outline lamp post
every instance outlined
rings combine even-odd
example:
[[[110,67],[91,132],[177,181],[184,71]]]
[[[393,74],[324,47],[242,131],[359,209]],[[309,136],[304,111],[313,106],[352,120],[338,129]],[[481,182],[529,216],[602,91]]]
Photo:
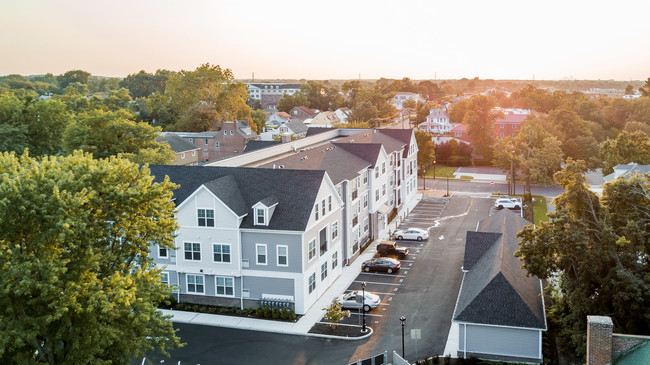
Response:
[[[401,316],[400,319],[401,323],[402,337],[402,358],[405,359],[404,335],[404,331],[405,327],[406,318],[405,316]]]
[[[515,189],[515,177],[514,162],[515,152],[516,151],[512,150],[511,167],[511,173],[512,191],[512,196],[514,196],[516,194]]]
[[[424,179],[423,186],[423,190],[426,190],[426,170],[423,166],[422,172],[423,170],[423,181]]]
[[[449,174],[447,174],[446,177],[446,197],[450,196],[449,195]]]
[[[366,328],[365,305],[365,290],[366,284],[365,280],[362,284],[362,315],[363,319],[362,324],[362,332],[364,333],[366,332]]]
[[[433,174],[433,179],[437,178],[436,177],[435,169],[436,165],[436,162],[438,161],[434,160],[433,163],[433,169],[434,167]]]

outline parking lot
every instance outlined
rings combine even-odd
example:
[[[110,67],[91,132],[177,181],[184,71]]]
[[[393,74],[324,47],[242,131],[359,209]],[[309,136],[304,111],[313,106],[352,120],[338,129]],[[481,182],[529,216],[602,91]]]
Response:
[[[396,240],[397,244],[410,250],[407,257],[400,260],[401,268],[398,272],[390,274],[378,272],[360,272],[352,284],[347,288],[346,293],[355,290],[362,290],[363,283],[366,283],[365,291],[375,293],[382,299],[378,308],[373,309],[366,313],[366,324],[374,328],[379,327],[386,318],[394,299],[401,294],[400,290],[417,258],[420,253],[430,240],[417,241],[403,240]],[[428,229],[431,237],[435,235],[436,221],[441,215],[450,199],[444,198],[425,197],[418,204],[406,217],[395,217],[400,220],[399,229],[406,229],[410,227]],[[362,325],[363,315],[361,310],[353,309],[349,318],[346,318],[339,323]],[[375,249],[373,244],[370,249]]]

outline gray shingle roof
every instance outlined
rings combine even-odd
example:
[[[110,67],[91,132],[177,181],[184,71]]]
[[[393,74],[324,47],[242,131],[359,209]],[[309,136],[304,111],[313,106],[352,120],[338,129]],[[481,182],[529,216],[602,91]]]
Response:
[[[304,134],[307,132],[308,128],[303,122],[299,120],[292,119],[284,124],[295,134]]]
[[[180,185],[174,192],[175,204],[179,205],[204,184],[229,206],[235,212],[244,210],[248,214],[239,227],[272,230],[304,231],[308,222],[320,187],[325,175],[324,171],[230,167],[149,165],[154,181],[160,182],[168,175],[171,182]],[[253,226],[254,217],[251,206],[271,196],[277,198],[278,203],[268,226]]]
[[[545,315],[542,298],[541,282],[538,278],[527,276],[527,272],[521,268],[521,261],[514,257],[514,253],[519,247],[519,239],[515,236],[524,226],[530,223],[511,211],[503,210],[479,222],[478,232],[468,233],[464,266],[468,265],[470,269],[464,276],[453,318],[458,321],[494,325],[546,329]]]
[[[333,145],[350,153],[366,161],[374,168],[377,162],[381,149],[382,145],[377,143],[365,143],[363,142],[357,143],[357,140],[354,140],[354,143],[338,143],[333,143]]]
[[[310,150],[294,154],[284,158],[276,160],[261,166],[269,168],[282,165],[286,168],[293,169],[318,170],[326,170],[335,186],[344,180],[351,180],[357,177],[360,171],[369,167],[370,163],[354,154],[350,153],[343,149],[337,147],[337,143],[316,147]]]
[[[617,179],[618,177],[627,175],[631,176],[636,173],[642,174],[646,174],[650,173],[650,165],[640,165],[636,163],[632,162],[631,163],[618,165],[614,167],[614,172],[610,174],[603,177],[606,183]]]
[[[306,135],[308,137],[317,134],[325,132],[332,131],[332,129],[331,128],[319,127],[308,127],[308,129]]]
[[[413,133],[411,129],[369,129],[341,139],[336,142],[347,143],[352,140],[356,143],[364,143],[362,144],[374,143],[383,145],[387,153],[391,153],[397,151],[408,150],[403,147],[409,144],[411,135]]]
[[[280,141],[271,141],[253,140],[249,140],[246,144],[243,153],[251,152],[257,150],[277,145],[281,143]]]
[[[166,133],[156,138],[156,142],[167,142],[170,146],[171,150],[178,153],[190,151],[200,149],[196,145],[174,134],[168,134]]]

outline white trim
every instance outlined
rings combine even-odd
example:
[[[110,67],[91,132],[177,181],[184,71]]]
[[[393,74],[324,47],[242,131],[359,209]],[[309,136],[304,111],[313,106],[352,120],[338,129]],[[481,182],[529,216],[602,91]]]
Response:
[[[185,205],[195,197],[202,188],[211,195],[212,195],[214,199],[218,200],[222,205],[236,217],[239,218],[245,217],[249,213],[244,213],[243,215],[239,216],[226,204],[204,185],[201,185],[191,194],[183,201],[177,205],[177,212],[183,209]],[[216,216],[215,218],[215,228],[216,226]],[[216,211],[216,207],[212,208]],[[198,225],[198,219],[197,222]]]
[[[215,275],[215,282],[214,280],[215,286],[215,295],[213,296],[220,297],[235,297],[235,282],[234,277],[230,276],[223,276]],[[217,280],[218,278],[222,278],[224,279],[224,283],[225,285],[225,279],[231,279],[232,281],[232,295],[222,294],[218,294],[218,287]],[[224,285],[224,288],[228,287]]]
[[[311,240],[306,243],[308,243],[307,248],[307,253],[308,263],[312,262],[312,261],[318,257],[319,257],[318,253],[318,249],[319,249],[317,242],[318,240],[316,237]],[[314,249],[315,253],[313,257],[310,258],[309,256],[311,251],[309,245],[313,240],[314,244]]]
[[[167,275],[167,286],[171,286],[170,280],[170,276],[168,271],[162,271],[161,273],[161,277],[163,274]],[[162,280],[161,281],[162,283]]]
[[[288,245],[276,245],[276,262],[277,266],[282,267],[289,267],[288,258],[289,249],[288,251]],[[280,252],[279,251],[281,247],[285,248],[286,252],[285,251],[286,264],[280,264],[279,260],[280,256]]]
[[[162,248],[165,249],[166,254],[165,256],[161,256],[160,254],[160,250],[161,248],[159,244],[157,244],[157,250],[158,258],[163,258],[168,259],[169,257],[169,249],[167,248]]]
[[[213,242],[212,245],[212,251],[211,253],[212,257],[212,261],[213,263],[222,264],[230,264],[233,262],[232,259],[233,256],[232,251],[232,247],[230,243],[221,243]],[[228,254],[229,256],[229,261],[215,261],[214,258],[215,253],[214,249],[215,245],[219,245],[222,246],[222,250],[221,254],[223,259],[224,252],[223,251],[223,246],[228,246],[229,250]]]
[[[277,230],[269,230],[257,228],[242,228],[238,230],[241,232],[265,233],[280,234],[293,234],[300,235],[304,234],[304,231],[299,231]]]
[[[196,219],[195,224],[197,225],[193,228],[216,228],[217,226],[216,213],[216,207],[212,206],[211,208],[207,208],[199,207],[197,204],[196,209]],[[199,210],[203,210],[206,211],[206,217],[202,219],[206,219],[206,225],[204,226],[199,225]],[[212,212],[212,216],[213,224],[212,226],[208,225],[207,224],[207,211],[208,211],[211,210]]]
[[[200,295],[206,295],[206,290],[205,275],[203,274],[185,274],[186,280],[185,294]],[[189,289],[189,285],[188,280],[190,275],[198,277],[198,276],[202,276],[202,280],[203,292],[199,293],[200,292],[190,292]],[[196,286],[196,282],[194,285]]]
[[[477,326],[488,327],[506,328],[511,329],[515,329],[533,331],[541,332],[545,330],[541,328],[522,327],[508,326],[503,325],[487,324],[483,324],[471,322],[463,321],[452,320],[452,322],[471,325]]]
[[[202,251],[203,247],[201,242],[187,241],[183,241],[183,245],[182,250],[183,253],[182,257],[184,262],[202,262],[203,254],[202,256]],[[195,244],[199,244],[199,254],[200,258],[199,260],[187,259],[186,260],[185,254],[186,250],[185,249],[185,243]],[[193,251],[193,245],[192,248],[191,252],[193,253],[196,251]]]
[[[256,265],[265,266],[269,265],[268,264],[268,249],[267,244],[257,243],[255,245],[255,255],[256,259],[255,261]],[[258,247],[264,247],[264,252],[265,262],[260,264],[259,259],[259,254]]]

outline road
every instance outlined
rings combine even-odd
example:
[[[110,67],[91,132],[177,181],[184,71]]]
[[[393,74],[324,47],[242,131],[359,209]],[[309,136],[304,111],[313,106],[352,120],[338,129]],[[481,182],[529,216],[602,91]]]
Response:
[[[492,186],[489,181],[475,181],[447,180],[439,177],[435,179],[428,178],[425,180],[419,177],[418,184],[419,189],[423,188],[437,190],[446,191],[448,186],[448,191],[452,192],[475,193],[483,193],[508,194],[508,184],[495,182]],[[531,185],[531,191],[533,195],[540,195],[549,198],[555,197],[563,192],[562,188],[558,186]],[[519,194],[523,193],[524,186],[517,183],[515,192]]]
[[[412,361],[416,360],[416,342],[410,338],[410,329],[420,329],[422,338],[417,344],[417,359],[443,353],[462,276],[460,269],[464,252],[465,231],[476,229],[477,222],[490,214],[493,199],[462,196],[449,199],[443,211],[428,220],[421,217],[432,200],[424,199],[407,218],[403,225],[422,227],[430,227],[431,236],[425,243],[405,242],[417,253],[407,270],[402,270],[394,282],[400,282],[390,289],[392,293],[390,303],[372,311],[381,317],[369,317],[368,324],[376,331],[369,339],[355,341],[331,340],[318,338],[200,326],[176,324],[182,340],[188,345],[172,352],[171,359],[154,354],[147,355],[146,364],[160,364],[162,359],[166,364],[345,364],[383,352],[401,351],[401,326],[399,318],[403,316],[407,317],[405,347],[406,358]],[[134,359],[133,364],[142,364],[142,359]],[[363,281],[370,281],[364,274]]]

